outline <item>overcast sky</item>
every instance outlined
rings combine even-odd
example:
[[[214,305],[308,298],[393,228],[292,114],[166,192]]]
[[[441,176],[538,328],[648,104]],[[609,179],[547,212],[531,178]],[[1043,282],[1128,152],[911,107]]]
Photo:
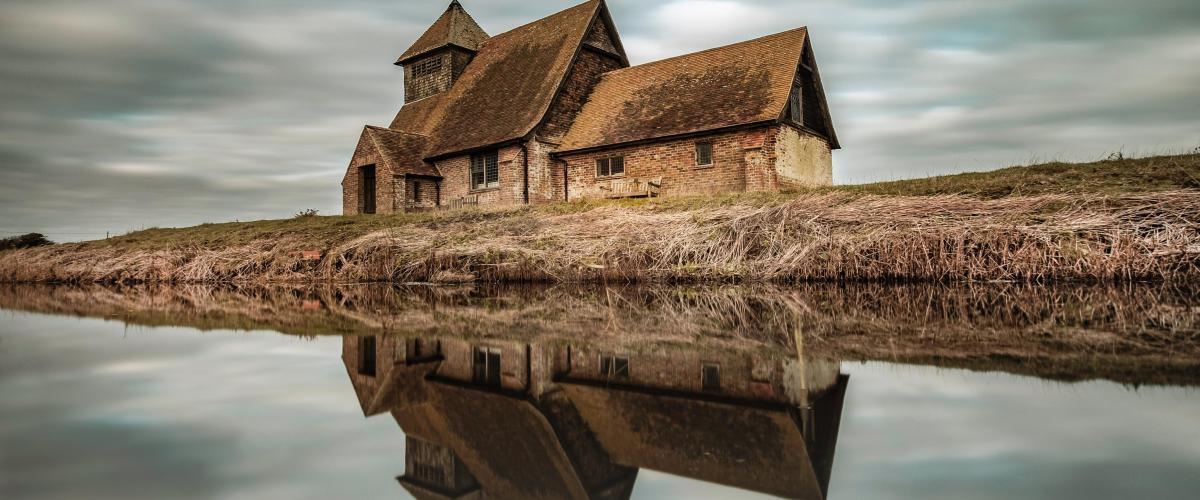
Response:
[[[391,64],[445,8],[445,0],[6,0],[0,6],[0,234],[39,230],[60,241],[89,238],[146,227],[285,217],[307,207],[340,214],[340,180],[363,124],[386,125],[402,102],[402,71]],[[1094,159],[1122,148],[1127,155],[1200,148],[1200,2],[1193,0],[794,0],[610,0],[609,4],[632,62],[636,64],[809,25],[843,150],[835,153],[835,181],[849,183],[993,168],[1042,159]],[[466,8],[488,33],[496,34],[567,7],[577,1],[462,0]]]

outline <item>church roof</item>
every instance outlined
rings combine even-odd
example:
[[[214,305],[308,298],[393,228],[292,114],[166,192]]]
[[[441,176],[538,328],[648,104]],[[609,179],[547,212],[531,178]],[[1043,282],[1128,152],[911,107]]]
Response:
[[[476,55],[444,98],[444,111],[428,156],[437,157],[498,144],[525,137],[538,126],[549,109],[558,90],[561,86],[590,26],[603,4],[603,0],[592,0],[491,38],[481,44]]]
[[[560,151],[578,150],[708,131],[762,122],[776,121],[783,115],[807,39],[807,28],[793,30],[739,43],[613,71],[605,74],[565,137]]]
[[[488,35],[462,7],[457,0],[453,0],[446,10],[422,36],[407,50],[398,59],[396,64],[402,64],[407,61],[446,46],[455,46],[476,52],[482,43],[488,39]]]
[[[366,126],[365,133],[370,137],[378,152],[384,159],[392,164],[394,174],[399,175],[408,174],[435,177],[441,177],[437,170],[431,165],[424,161],[424,154],[429,142],[429,137],[371,126]]]
[[[808,454],[804,437],[797,421],[788,409],[743,405],[610,387],[564,382],[561,386],[613,461],[626,466],[650,469],[666,473],[788,498],[824,499],[822,486]]]

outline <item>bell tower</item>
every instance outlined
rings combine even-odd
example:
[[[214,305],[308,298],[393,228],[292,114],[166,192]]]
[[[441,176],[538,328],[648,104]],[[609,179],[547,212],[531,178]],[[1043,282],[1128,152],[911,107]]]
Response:
[[[404,68],[405,104],[448,91],[482,45],[489,37],[467,12],[457,0],[453,0],[446,10],[420,38],[394,63]]]

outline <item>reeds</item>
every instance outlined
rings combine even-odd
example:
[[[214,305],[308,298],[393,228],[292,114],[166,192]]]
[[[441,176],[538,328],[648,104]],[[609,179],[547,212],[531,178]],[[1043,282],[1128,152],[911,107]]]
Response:
[[[214,248],[183,240],[173,249],[140,250],[119,245],[94,246],[70,244],[0,253],[0,280],[20,282],[162,282],[191,283],[240,282],[458,282],[474,280],[490,282],[891,281],[1009,280],[1035,282],[1070,280],[1101,281],[1172,279],[1200,275],[1200,192],[1189,190],[1132,195],[1052,195],[982,199],[953,195],[906,197],[833,193],[802,195],[782,202],[761,204],[735,202],[684,208],[629,207],[604,204],[586,211],[558,215],[527,210],[496,211],[481,217],[406,223],[341,241],[315,241],[303,231],[266,234],[250,243]],[[299,252],[316,248],[324,253],[320,261],[306,261]]]

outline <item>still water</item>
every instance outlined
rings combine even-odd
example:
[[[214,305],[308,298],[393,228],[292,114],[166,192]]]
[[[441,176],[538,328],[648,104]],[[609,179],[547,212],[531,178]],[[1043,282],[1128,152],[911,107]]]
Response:
[[[473,495],[530,498],[903,498],[1192,499],[1200,489],[1200,396],[1196,385],[1194,292],[1162,289],[928,289],[451,290],[386,288],[320,289],[41,288],[3,289],[0,316],[0,498],[454,498]]]

